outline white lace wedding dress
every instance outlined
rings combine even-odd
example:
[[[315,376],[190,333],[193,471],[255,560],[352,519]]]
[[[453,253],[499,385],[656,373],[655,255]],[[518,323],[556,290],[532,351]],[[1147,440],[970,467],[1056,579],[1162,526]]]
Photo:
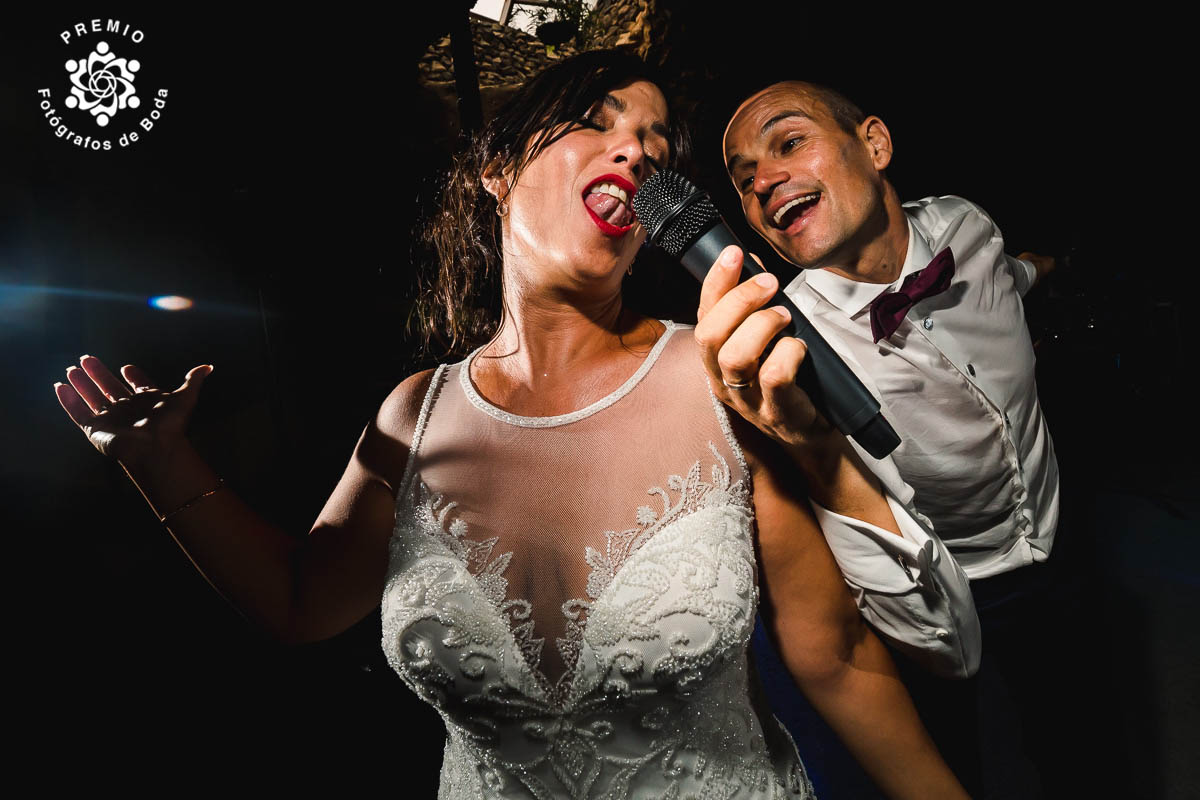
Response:
[[[384,651],[397,674],[443,716],[448,733],[438,798],[808,798],[813,790],[790,737],[759,699],[748,656],[758,596],[749,475],[723,406],[710,393],[690,328],[667,321],[666,329],[635,374],[613,393],[579,411],[555,417],[521,417],[502,411],[479,395],[468,376],[472,357],[437,368],[414,431],[410,460],[397,495],[396,519],[382,609]]]

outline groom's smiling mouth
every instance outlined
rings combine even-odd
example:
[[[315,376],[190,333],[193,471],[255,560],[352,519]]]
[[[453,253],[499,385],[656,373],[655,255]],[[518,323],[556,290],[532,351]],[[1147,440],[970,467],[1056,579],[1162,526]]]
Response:
[[[786,198],[773,204],[767,210],[767,215],[771,226],[786,232],[792,232],[794,226],[797,230],[809,219],[819,203],[822,196],[821,191],[812,191]]]

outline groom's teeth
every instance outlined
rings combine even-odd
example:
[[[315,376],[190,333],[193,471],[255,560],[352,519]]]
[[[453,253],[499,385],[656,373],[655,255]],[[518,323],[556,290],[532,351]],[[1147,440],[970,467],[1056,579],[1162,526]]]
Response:
[[[777,226],[785,213],[800,203],[807,202],[816,198],[820,194],[815,192],[794,199],[786,204],[778,210],[774,216],[774,221]]]

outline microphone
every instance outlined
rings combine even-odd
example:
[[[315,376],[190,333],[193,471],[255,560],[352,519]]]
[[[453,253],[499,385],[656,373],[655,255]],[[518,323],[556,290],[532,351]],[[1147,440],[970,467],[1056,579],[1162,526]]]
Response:
[[[660,170],[650,177],[634,195],[632,203],[636,216],[648,232],[648,241],[679,261],[701,283],[724,248],[732,244],[740,247],[745,255],[742,273],[752,275],[767,271],[750,258],[745,248],[725,223],[708,195],[683,176],[668,170]],[[881,413],[880,405],[789,298],[779,289],[772,302],[787,308],[792,317],[788,329],[782,334],[802,339],[808,348],[796,381],[825,418],[879,460],[899,446],[900,438]]]

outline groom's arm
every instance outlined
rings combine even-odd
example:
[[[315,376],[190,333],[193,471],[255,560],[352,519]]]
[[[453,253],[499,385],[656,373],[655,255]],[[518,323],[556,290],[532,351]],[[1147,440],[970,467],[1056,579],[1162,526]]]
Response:
[[[862,613],[887,638],[938,674],[966,677],[978,667],[981,636],[967,577],[929,527],[910,507],[911,491],[904,493],[900,477],[868,468],[854,445],[824,419],[795,380],[807,350],[800,340],[784,336],[767,352],[768,343],[784,329],[790,316],[763,307],[779,286],[769,274],[737,285],[743,254],[734,246],[724,252],[704,281],[695,335],[713,393],[745,422],[777,443],[782,454],[770,468],[802,478],[823,532]],[[892,465],[890,458],[873,466]]]
[[[835,430],[829,443],[818,449],[777,448],[774,462],[766,465],[774,473],[802,478],[815,517],[861,614],[885,640],[936,675],[967,678],[978,669],[981,651],[981,632],[967,576],[928,523],[904,498],[912,495],[889,461],[876,463],[877,471],[870,470],[863,459],[871,459]],[[757,432],[744,419],[733,422],[740,437],[750,438]]]

